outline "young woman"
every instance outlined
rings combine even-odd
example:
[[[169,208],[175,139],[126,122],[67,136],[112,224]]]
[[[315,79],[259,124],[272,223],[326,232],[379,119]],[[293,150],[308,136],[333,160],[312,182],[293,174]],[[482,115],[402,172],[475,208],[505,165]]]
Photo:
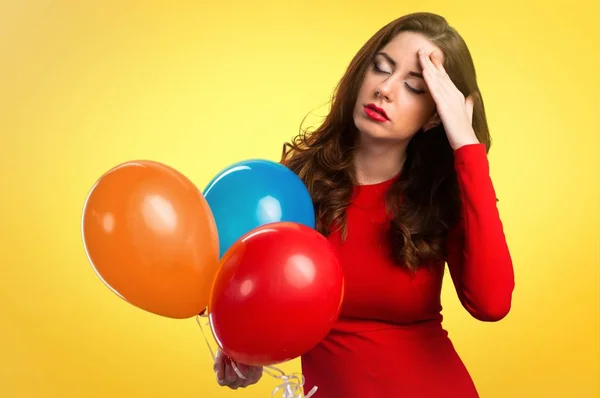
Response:
[[[327,236],[337,249],[344,268],[346,281],[345,299],[340,320],[325,340],[302,357],[302,370],[306,379],[305,392],[317,385],[319,398],[416,397],[478,397],[476,387],[442,326],[440,295],[446,262],[461,304],[472,316],[482,321],[499,321],[510,311],[514,280],[513,266],[497,208],[497,200],[490,176],[487,155],[491,141],[471,55],[464,41],[443,17],[429,13],[416,13],[399,18],[381,29],[356,54],[337,88],[329,115],[315,132],[301,134],[285,146],[282,162],[302,177],[312,196],[317,210],[318,230]],[[220,353],[214,366],[221,384],[236,388],[257,382],[263,369],[244,367],[246,378],[239,378]]]

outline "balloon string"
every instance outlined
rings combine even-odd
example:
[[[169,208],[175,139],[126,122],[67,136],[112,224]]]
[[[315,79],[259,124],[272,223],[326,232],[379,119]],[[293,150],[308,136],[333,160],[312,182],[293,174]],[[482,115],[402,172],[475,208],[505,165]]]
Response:
[[[318,387],[314,385],[307,395],[303,395],[303,387],[305,383],[305,379],[303,375],[298,373],[294,373],[287,375],[281,370],[274,366],[266,366],[263,371],[274,378],[282,380],[282,383],[275,387],[271,395],[273,397],[280,391],[282,391],[282,398],[310,398],[317,392]],[[277,375],[267,369],[270,369],[280,374]]]
[[[200,320],[201,317],[205,317],[205,315],[198,315],[197,314],[196,319],[206,343],[212,358],[213,362],[215,361],[216,357],[207,337],[206,333],[205,333]],[[241,372],[234,361],[231,361],[232,366],[235,372],[238,376],[239,377],[243,379],[247,379],[246,378]],[[207,322],[206,326],[209,326],[209,323]]]
[[[275,397],[280,391],[282,394],[281,398],[311,398],[316,392],[319,387],[315,386],[305,396],[303,393],[303,387],[305,383],[305,379],[303,375],[298,373],[294,373],[287,375],[280,369],[274,366],[263,367],[263,372],[276,379],[277,379],[283,382],[278,385],[272,390],[271,397]],[[207,317],[206,312],[196,316],[196,320],[200,328],[212,358],[214,362],[216,357],[202,326],[201,317]],[[239,378],[246,379],[239,369],[235,361],[231,360],[231,363],[234,370]],[[211,325],[207,321],[206,326]]]
[[[196,318],[196,320],[201,330],[202,334],[204,338],[210,353],[213,360],[213,362],[216,358],[215,354],[203,329],[202,324],[200,318],[203,316],[201,315],[197,315]],[[207,326],[209,326],[209,323],[207,323]]]

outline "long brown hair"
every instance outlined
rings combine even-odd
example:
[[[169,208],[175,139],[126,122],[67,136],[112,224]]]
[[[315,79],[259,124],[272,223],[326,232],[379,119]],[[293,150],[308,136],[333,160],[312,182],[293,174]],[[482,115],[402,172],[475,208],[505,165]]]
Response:
[[[353,122],[353,110],[364,75],[378,51],[398,34],[405,31],[415,32],[423,35],[440,48],[444,55],[444,67],[457,88],[465,95],[474,94],[473,126],[479,140],[489,150],[491,143],[483,101],[479,91],[473,61],[467,46],[459,34],[439,15],[428,13],[415,13],[398,18],[382,28],[364,44],[352,60],[333,94],[330,111],[320,126],[314,131],[303,130],[290,142],[284,144],[281,163],[287,166],[304,181],[312,197],[316,211],[317,230],[325,235],[332,233],[332,228],[341,229],[342,237],[346,236],[345,210],[350,203],[354,186],[356,182],[353,167],[353,156],[359,134]],[[448,232],[459,220],[461,205],[454,165],[454,156],[442,124],[425,132],[419,130],[407,146],[405,161],[401,175],[390,188],[388,206],[392,216],[388,235],[393,259],[401,266],[413,271],[433,260],[443,259],[445,255],[444,244]]]

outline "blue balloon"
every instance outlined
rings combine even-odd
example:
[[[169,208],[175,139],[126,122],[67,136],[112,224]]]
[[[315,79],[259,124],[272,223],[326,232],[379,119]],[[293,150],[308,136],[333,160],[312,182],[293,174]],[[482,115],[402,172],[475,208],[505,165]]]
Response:
[[[252,159],[239,162],[229,166],[216,175],[207,186],[203,193],[210,207],[216,222],[219,237],[220,253],[221,258],[232,244],[248,232],[260,226],[274,222],[294,222],[315,228],[315,213],[312,199],[303,181],[293,172],[285,166],[271,161],[259,159]]]

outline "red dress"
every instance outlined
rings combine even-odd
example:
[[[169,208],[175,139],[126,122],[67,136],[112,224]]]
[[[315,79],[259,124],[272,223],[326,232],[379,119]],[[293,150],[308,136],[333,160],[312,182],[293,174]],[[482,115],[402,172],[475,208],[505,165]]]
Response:
[[[352,204],[347,210],[348,238],[342,244],[339,234],[330,235],[330,240],[338,250],[346,278],[345,298],[341,316],[335,327],[321,343],[302,357],[302,370],[306,379],[305,392],[310,391],[315,384],[318,388],[314,398],[370,398],[405,397],[418,398],[479,397],[475,385],[442,326],[441,303],[440,296],[445,265],[442,261],[431,269],[423,269],[412,275],[393,264],[382,249],[386,224],[385,194],[393,179],[382,183],[356,187]],[[489,173],[489,166],[484,144],[463,146],[455,151],[455,162],[463,206],[462,221],[450,236],[447,264],[461,303],[472,316],[483,321],[498,321],[509,312],[514,284],[513,266],[496,205],[496,196]]]

